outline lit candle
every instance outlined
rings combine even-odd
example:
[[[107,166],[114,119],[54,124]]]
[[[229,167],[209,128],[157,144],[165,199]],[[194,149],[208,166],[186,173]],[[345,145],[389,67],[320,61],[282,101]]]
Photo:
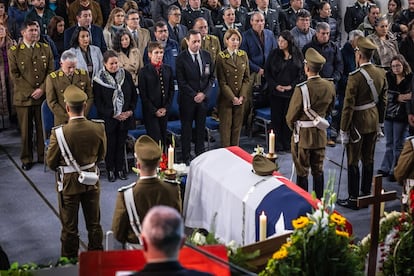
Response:
[[[174,161],[174,148],[170,145],[168,149],[168,169],[173,169]]]
[[[275,135],[272,129],[271,132],[269,134],[269,154],[274,154],[275,146]]]
[[[259,218],[259,241],[262,241],[266,239],[267,235],[267,217],[264,212],[263,210]]]
[[[380,217],[383,217],[384,216],[385,202],[381,202],[380,207]],[[382,190],[381,192],[383,195],[384,191],[384,190]]]

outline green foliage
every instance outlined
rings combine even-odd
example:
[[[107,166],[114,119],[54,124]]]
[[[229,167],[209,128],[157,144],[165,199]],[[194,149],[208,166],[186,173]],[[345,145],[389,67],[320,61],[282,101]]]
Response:
[[[6,271],[0,271],[0,276],[29,276],[33,275],[33,271],[35,270],[47,268],[57,267],[69,265],[74,265],[78,263],[78,259],[74,258],[60,257],[58,261],[54,264],[51,263],[47,264],[41,264],[29,263],[21,265],[20,266],[18,262],[15,262],[10,265],[10,269]]]

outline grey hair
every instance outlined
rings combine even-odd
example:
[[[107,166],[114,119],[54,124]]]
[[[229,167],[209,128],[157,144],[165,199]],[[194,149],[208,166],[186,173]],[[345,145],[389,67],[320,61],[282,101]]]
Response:
[[[364,37],[364,33],[360,30],[353,30],[349,32],[349,41],[352,41],[358,37],[358,38],[360,37]]]
[[[63,62],[68,60],[73,62],[77,62],[77,57],[75,53],[71,50],[67,50],[63,52],[61,56],[60,61]]]
[[[329,30],[330,32],[330,25],[328,23],[324,22],[319,22],[318,24],[317,22],[316,29],[315,27],[316,32],[320,32],[322,30]]]

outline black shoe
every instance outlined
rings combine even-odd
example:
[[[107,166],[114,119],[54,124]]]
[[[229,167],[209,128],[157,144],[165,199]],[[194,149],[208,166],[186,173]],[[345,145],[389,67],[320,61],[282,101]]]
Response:
[[[27,163],[23,163],[21,167],[22,167],[23,170],[27,171],[31,169],[33,165],[33,163],[29,163],[31,162]]]
[[[395,178],[394,174],[389,174],[388,179],[390,182],[396,182],[396,178]]]
[[[127,180],[128,179],[124,171],[118,171],[118,174],[117,172],[119,179],[123,180]]]
[[[337,200],[337,204],[343,207],[354,210],[359,210],[358,206],[357,208],[357,203],[356,199],[347,199],[343,200],[339,199]]]
[[[44,159],[38,159],[37,163],[42,164],[44,164]]]
[[[387,177],[389,174],[389,172],[386,172],[382,170],[378,170],[377,173],[378,174],[382,175],[383,177]]]
[[[111,182],[115,182],[116,178],[114,171],[108,170],[108,181]]]

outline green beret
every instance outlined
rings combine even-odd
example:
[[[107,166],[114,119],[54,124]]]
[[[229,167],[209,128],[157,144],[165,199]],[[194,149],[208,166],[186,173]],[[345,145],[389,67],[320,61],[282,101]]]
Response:
[[[377,49],[377,47],[375,43],[370,39],[366,37],[359,37],[357,41],[357,47],[361,50],[373,50]]]
[[[265,157],[261,155],[258,154],[254,156],[253,161],[253,169],[256,174],[261,176],[272,175],[273,171],[277,170],[276,164]]]
[[[138,159],[145,163],[152,163],[156,161],[159,161],[161,157],[161,150],[158,144],[150,137],[146,135],[141,135],[137,140],[135,144],[135,154]]]
[[[322,65],[326,63],[326,59],[317,51],[313,48],[308,48],[305,54],[305,57],[306,63],[310,65],[311,66],[318,66]]]
[[[78,87],[75,85],[70,85],[65,89],[64,94],[64,101],[69,105],[79,105],[84,103],[87,99],[88,98],[86,93]]]

